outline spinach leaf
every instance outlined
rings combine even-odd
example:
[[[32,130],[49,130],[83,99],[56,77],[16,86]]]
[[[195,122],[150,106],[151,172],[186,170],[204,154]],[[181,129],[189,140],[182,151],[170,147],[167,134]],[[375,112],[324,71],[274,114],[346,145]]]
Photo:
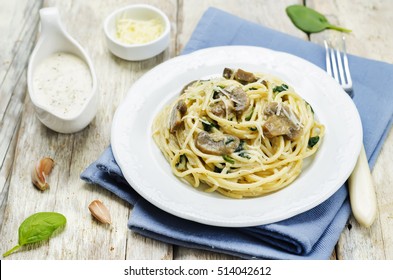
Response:
[[[306,101],[305,102],[310,108],[312,113],[314,114],[314,111],[311,105]]]
[[[61,214],[54,212],[40,212],[30,216],[23,221],[19,228],[19,239],[18,244],[10,250],[3,254],[3,258],[9,255],[24,245],[46,240],[50,238],[54,231],[60,227],[66,224],[66,218]]]
[[[214,166],[214,172],[217,173],[221,173],[223,169],[216,166]]]
[[[235,139],[231,137],[227,137],[229,138],[225,141],[225,145],[229,145],[231,143],[235,141]]]
[[[277,93],[288,90],[289,87],[285,84],[283,84],[279,86],[275,86],[273,89],[273,93]]]
[[[219,129],[219,126],[216,121],[212,120],[211,122],[205,119],[203,119],[201,120],[204,130],[207,132],[211,132],[211,131],[213,127],[217,129]]]
[[[244,148],[245,141],[244,140],[240,140],[239,146],[235,149],[235,152],[239,152],[243,150]]]
[[[214,90],[213,93],[213,99],[218,99],[221,93],[220,91],[216,90]]]
[[[186,170],[186,165],[188,160],[186,156],[187,155],[182,154],[181,156],[180,154],[179,161],[175,164],[177,165],[175,165],[177,169],[181,171]]]
[[[242,152],[238,154],[239,156],[247,159],[251,159],[251,158],[246,152]]]
[[[254,112],[254,108],[253,106],[248,116],[246,116],[245,120],[247,121],[251,121],[250,120]]]
[[[333,29],[339,31],[348,33],[352,31],[351,30],[341,27],[333,25],[329,22],[325,16],[314,10],[310,8],[306,7],[302,5],[291,5],[286,8],[286,12],[289,17],[295,26],[301,30],[307,33],[315,33],[320,32],[326,29]]]
[[[310,137],[309,141],[308,142],[308,146],[311,148],[317,144],[319,140],[319,136],[314,136],[316,137]]]
[[[223,157],[222,155],[223,159],[229,163],[234,164],[235,162],[235,160],[231,157],[227,155],[223,155]]]

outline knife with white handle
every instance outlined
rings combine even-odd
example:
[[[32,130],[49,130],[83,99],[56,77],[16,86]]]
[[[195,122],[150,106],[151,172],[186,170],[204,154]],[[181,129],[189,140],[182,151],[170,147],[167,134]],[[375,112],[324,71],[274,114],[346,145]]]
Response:
[[[366,155],[365,150],[363,145],[358,159],[354,169],[348,181],[349,185],[349,192],[350,202],[353,214],[355,218],[359,224],[366,227],[370,227],[373,223],[375,219],[377,212],[377,203],[376,196],[372,179],[371,174]]]

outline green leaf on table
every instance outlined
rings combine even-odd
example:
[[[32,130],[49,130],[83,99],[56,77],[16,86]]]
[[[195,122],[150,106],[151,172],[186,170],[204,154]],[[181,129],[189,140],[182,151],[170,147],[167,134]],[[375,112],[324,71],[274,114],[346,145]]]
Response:
[[[30,216],[23,221],[19,228],[19,239],[18,244],[10,250],[3,254],[3,258],[9,255],[24,245],[38,242],[46,240],[51,237],[55,230],[66,224],[66,218],[61,214],[54,212],[40,212]]]
[[[306,7],[302,5],[291,5],[286,8],[286,12],[289,17],[295,26],[301,30],[307,33],[315,33],[320,32],[326,29],[333,29],[339,31],[348,33],[352,31],[351,30],[341,27],[333,25],[329,22],[325,16],[314,10],[310,8]]]

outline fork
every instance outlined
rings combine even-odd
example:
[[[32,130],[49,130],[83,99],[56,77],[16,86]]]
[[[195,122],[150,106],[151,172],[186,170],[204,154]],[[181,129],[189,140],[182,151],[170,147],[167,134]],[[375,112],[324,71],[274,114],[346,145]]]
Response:
[[[359,224],[366,227],[370,227],[374,221],[377,213],[377,205],[376,196],[373,184],[370,170],[363,144],[358,159],[353,171],[348,180],[348,186],[351,206],[353,214]],[[352,80],[349,68],[348,57],[346,52],[345,37],[342,37],[342,48],[341,52],[338,48],[334,48],[325,39],[324,42],[326,53],[326,70],[330,76],[332,76],[351,97],[353,97],[353,91]]]
[[[342,55],[338,48],[336,49],[331,48],[326,40],[324,40],[325,47],[326,51],[326,66],[328,74],[334,78],[351,97],[353,97],[353,93],[352,80],[349,68],[348,59],[346,52],[345,37],[342,37]]]

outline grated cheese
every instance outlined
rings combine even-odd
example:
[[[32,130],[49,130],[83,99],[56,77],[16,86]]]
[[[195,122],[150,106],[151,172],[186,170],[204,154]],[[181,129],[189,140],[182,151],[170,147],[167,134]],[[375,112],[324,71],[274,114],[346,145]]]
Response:
[[[119,18],[116,23],[116,35],[119,40],[123,43],[130,44],[142,44],[147,43],[156,39],[163,33],[164,29],[161,23],[158,19],[144,20],[138,20],[127,18]]]

